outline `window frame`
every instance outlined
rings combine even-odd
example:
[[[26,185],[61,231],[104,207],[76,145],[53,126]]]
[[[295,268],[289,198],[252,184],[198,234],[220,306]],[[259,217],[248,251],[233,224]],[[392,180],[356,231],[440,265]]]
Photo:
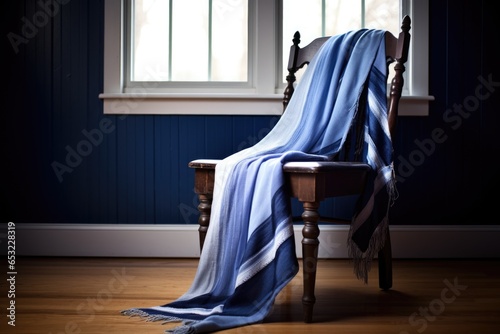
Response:
[[[282,115],[282,85],[279,77],[282,71],[276,71],[276,65],[281,56],[279,37],[281,24],[276,24],[276,15],[281,12],[281,0],[254,0],[251,6],[255,6],[249,13],[249,27],[250,37],[249,62],[253,62],[250,75],[253,79],[252,87],[228,92],[227,88],[205,88],[191,89],[186,93],[186,87],[170,89],[168,93],[152,87],[138,87],[126,90],[124,45],[126,45],[125,0],[105,0],[104,69],[103,93],[98,96],[103,100],[103,114],[174,115]],[[428,93],[428,0],[401,0],[402,16],[407,13],[412,19],[410,55],[407,65],[407,79],[405,83],[409,93],[403,93],[400,103],[399,116],[428,116],[429,102],[435,98]],[[250,47],[256,43],[263,45],[274,45],[274,48]]]

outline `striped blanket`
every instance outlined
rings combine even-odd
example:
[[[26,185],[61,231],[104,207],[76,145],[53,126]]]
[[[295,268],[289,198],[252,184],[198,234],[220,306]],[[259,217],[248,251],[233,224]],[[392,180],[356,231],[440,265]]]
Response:
[[[387,213],[393,190],[392,147],[388,129],[386,99],[386,68],[384,30],[362,29],[329,38],[309,65],[295,91],[284,114],[268,135],[255,145],[232,155],[217,164],[210,224],[196,274],[190,288],[176,300],[165,305],[130,309],[122,311],[124,315],[145,317],[149,321],[183,321],[180,325],[168,331],[175,333],[206,333],[261,322],[270,311],[276,296],[298,271],[289,200],[285,193],[282,166],[286,161],[330,160],[342,150],[349,129],[357,112],[366,112],[364,132],[365,144],[364,160],[372,167],[371,182],[362,196],[351,228],[349,250],[356,262],[358,276],[365,279],[370,261],[382,244],[387,226]]]

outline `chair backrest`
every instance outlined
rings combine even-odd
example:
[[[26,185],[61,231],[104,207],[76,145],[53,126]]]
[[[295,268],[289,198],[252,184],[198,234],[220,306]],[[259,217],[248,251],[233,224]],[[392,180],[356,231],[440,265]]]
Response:
[[[409,31],[411,27],[411,20],[409,16],[405,16],[402,21],[401,30],[397,39],[391,32],[386,32],[385,37],[387,67],[394,62],[394,75],[391,82],[388,104],[388,117],[391,136],[394,136],[395,128],[397,119],[399,102],[401,96],[404,83],[403,74],[408,56],[410,37]],[[318,50],[329,37],[321,37],[314,40],[309,44],[303,48],[299,47],[300,39],[300,33],[297,31],[294,35],[293,44],[290,48],[290,53],[288,67],[288,74],[286,77],[287,85],[284,92],[283,101],[283,110],[285,110],[294,91],[294,85],[297,71],[309,63]]]

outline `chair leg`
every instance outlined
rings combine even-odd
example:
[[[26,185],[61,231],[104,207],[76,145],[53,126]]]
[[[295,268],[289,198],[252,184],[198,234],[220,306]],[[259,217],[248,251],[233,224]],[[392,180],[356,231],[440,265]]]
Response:
[[[390,236],[389,229],[387,229],[385,243],[383,247],[379,252],[378,256],[379,276],[379,287],[384,290],[389,290],[392,286],[392,252]]]
[[[303,237],[302,243],[303,253],[303,299],[302,297],[304,312],[304,322],[308,323],[312,322],[313,308],[316,300],[314,292],[315,288],[316,273],[319,242],[318,237],[320,232],[318,225],[319,216],[318,211],[319,203],[315,202],[303,202],[304,211],[302,217],[304,222],[304,226],[302,231]]]
[[[198,209],[200,213],[199,220],[198,218],[199,227],[198,231],[199,231],[200,254],[203,249],[203,247],[210,220],[211,207],[212,201],[212,194],[198,194],[199,202]]]

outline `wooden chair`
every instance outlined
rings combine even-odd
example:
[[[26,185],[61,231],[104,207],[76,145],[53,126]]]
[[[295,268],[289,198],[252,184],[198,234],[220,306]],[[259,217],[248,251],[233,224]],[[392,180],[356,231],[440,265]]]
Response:
[[[318,237],[320,232],[318,222],[349,224],[351,221],[328,217],[320,217],[318,210],[321,202],[327,198],[340,196],[360,194],[363,189],[367,173],[370,168],[367,164],[354,161],[345,162],[319,161],[317,162],[287,162],[283,167],[290,196],[298,199],[303,204],[303,212],[301,218],[304,222],[302,243],[303,247],[303,279],[304,291],[303,295],[304,315],[304,322],[312,322],[312,316],[315,299],[314,291],[315,287],[317,258],[319,242]],[[387,65],[394,63],[394,76],[391,83],[388,101],[388,113],[390,133],[394,137],[400,97],[402,93],[404,65],[407,61],[410,39],[409,33],[411,21],[409,17],[405,16],[402,22],[401,31],[398,38],[387,31],[386,36],[386,49]],[[211,204],[214,185],[215,167],[218,161],[204,159],[191,161],[188,166],[195,169],[195,185],[194,190],[199,199],[199,234],[200,250],[202,250],[206,232],[209,227]],[[295,73],[310,61],[316,52],[329,37],[323,37],[316,39],[304,48],[299,48],[300,34],[296,31],[290,51],[290,55],[288,67],[287,86],[284,92],[283,105],[284,111],[294,91]],[[379,287],[384,290],[392,288],[392,258],[389,232],[387,232],[386,243],[378,255],[379,275]]]

